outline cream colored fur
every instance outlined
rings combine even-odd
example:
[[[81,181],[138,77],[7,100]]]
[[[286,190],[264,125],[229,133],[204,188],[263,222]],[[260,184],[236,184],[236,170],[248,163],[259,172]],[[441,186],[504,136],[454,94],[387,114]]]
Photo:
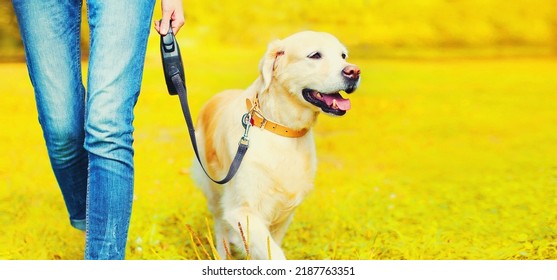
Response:
[[[206,177],[195,159],[192,173],[196,182],[207,198],[208,206],[214,217],[217,250],[222,258],[226,257],[226,249],[232,242],[238,248],[244,248],[238,224],[240,223],[245,235],[249,240],[249,253],[253,259],[285,259],[285,255],[280,246],[296,208],[313,188],[316,169],[316,151],[312,131],[299,138],[287,138],[253,126],[249,133],[249,149],[236,176],[226,185],[216,185]],[[311,88],[324,92],[344,90],[345,80],[342,74],[343,69],[350,65],[342,56],[348,52],[334,36],[324,33],[307,31],[295,34],[285,39],[271,42],[259,66],[261,75],[246,90],[227,90],[213,97],[201,110],[196,128],[196,134],[202,163],[213,178],[220,179],[225,176],[237,149],[239,140],[244,131],[240,119],[247,111],[245,103],[246,98],[253,99],[258,92],[263,115],[268,119],[294,129],[312,128],[321,109],[305,101],[301,94],[303,88]],[[307,57],[318,50],[324,58],[318,60]]]

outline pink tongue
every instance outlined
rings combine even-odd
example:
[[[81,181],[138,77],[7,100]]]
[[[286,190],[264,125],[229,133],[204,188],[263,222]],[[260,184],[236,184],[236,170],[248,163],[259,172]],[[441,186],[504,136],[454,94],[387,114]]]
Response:
[[[338,93],[334,93],[336,94],[322,94],[322,97],[326,104],[331,107],[333,103],[333,100],[336,100],[336,103],[338,107],[338,109],[345,111],[349,110],[351,108],[351,104],[349,99],[345,99]]]

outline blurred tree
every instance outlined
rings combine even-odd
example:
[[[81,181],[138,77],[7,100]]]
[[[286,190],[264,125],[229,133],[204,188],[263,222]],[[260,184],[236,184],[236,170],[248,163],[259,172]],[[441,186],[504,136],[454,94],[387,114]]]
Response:
[[[273,39],[283,37],[303,29],[311,29],[331,32],[349,46],[361,46],[365,49],[383,49],[387,52],[395,52],[397,48],[419,49],[451,48],[467,49],[482,48],[498,49],[507,47],[553,49],[557,55],[557,7],[554,0],[425,0],[415,1],[393,0],[317,0],[295,1],[267,0],[253,1],[246,5],[233,0],[211,1],[200,1],[184,0],[188,31],[187,38],[204,44],[254,46],[264,44]],[[22,45],[11,2],[2,0],[0,4],[0,59],[23,59]],[[89,32],[87,22],[82,20],[82,44],[84,57],[88,54]],[[155,9],[154,19],[160,18],[160,0],[158,0]],[[87,14],[84,6],[83,16]]]
[[[17,21],[11,1],[2,1],[0,4],[0,28],[0,62],[4,61],[22,61],[25,59],[24,55],[23,44],[20,35]],[[85,58],[88,54],[89,38],[89,29],[86,21],[82,20],[81,29],[82,27],[82,37],[81,42],[82,50],[82,54]],[[82,14],[86,15],[86,9],[84,4]]]
[[[2,1],[0,4],[0,15],[2,15],[0,18],[0,61],[19,59],[23,59],[22,41],[21,42],[16,19],[11,2],[12,1]]]

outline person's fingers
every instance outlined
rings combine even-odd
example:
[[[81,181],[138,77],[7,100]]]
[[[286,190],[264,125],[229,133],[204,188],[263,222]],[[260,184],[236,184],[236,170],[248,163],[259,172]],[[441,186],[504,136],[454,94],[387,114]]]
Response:
[[[183,11],[180,8],[179,10],[177,9],[174,13],[172,19],[171,26],[172,24],[173,33],[176,34],[178,33],[181,28],[185,23],[185,19]]]
[[[165,9],[163,6],[163,10],[162,19],[158,25],[159,27],[157,30],[160,35],[165,35],[167,34],[169,29],[170,21],[173,11],[169,9]]]
[[[160,22],[162,21],[158,20],[154,22],[154,27],[156,31],[160,34]]]
[[[173,32],[176,35],[185,22],[185,19],[181,0],[164,0],[161,2],[162,10],[162,18],[159,22],[155,22],[155,28],[160,35],[166,35],[171,27]]]

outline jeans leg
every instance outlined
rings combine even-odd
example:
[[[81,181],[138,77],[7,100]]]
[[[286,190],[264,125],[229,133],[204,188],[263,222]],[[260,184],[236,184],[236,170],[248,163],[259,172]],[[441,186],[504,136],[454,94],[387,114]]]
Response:
[[[49,156],[54,173],[64,198],[72,226],[85,231],[87,172],[87,153],[83,147],[84,139],[84,112],[85,92],[82,82],[80,55],[80,35],[81,1],[77,0],[54,1],[50,0],[12,0],[18,21],[25,49],[27,64],[31,81],[34,88],[39,120],[42,128]]]
[[[124,259],[133,198],[134,177],[133,148],[133,112],[140,90],[147,41],[151,23],[154,0],[113,1],[87,0],[91,43],[85,128],[85,147],[89,153],[89,179],[87,209],[87,227],[85,259]]]

